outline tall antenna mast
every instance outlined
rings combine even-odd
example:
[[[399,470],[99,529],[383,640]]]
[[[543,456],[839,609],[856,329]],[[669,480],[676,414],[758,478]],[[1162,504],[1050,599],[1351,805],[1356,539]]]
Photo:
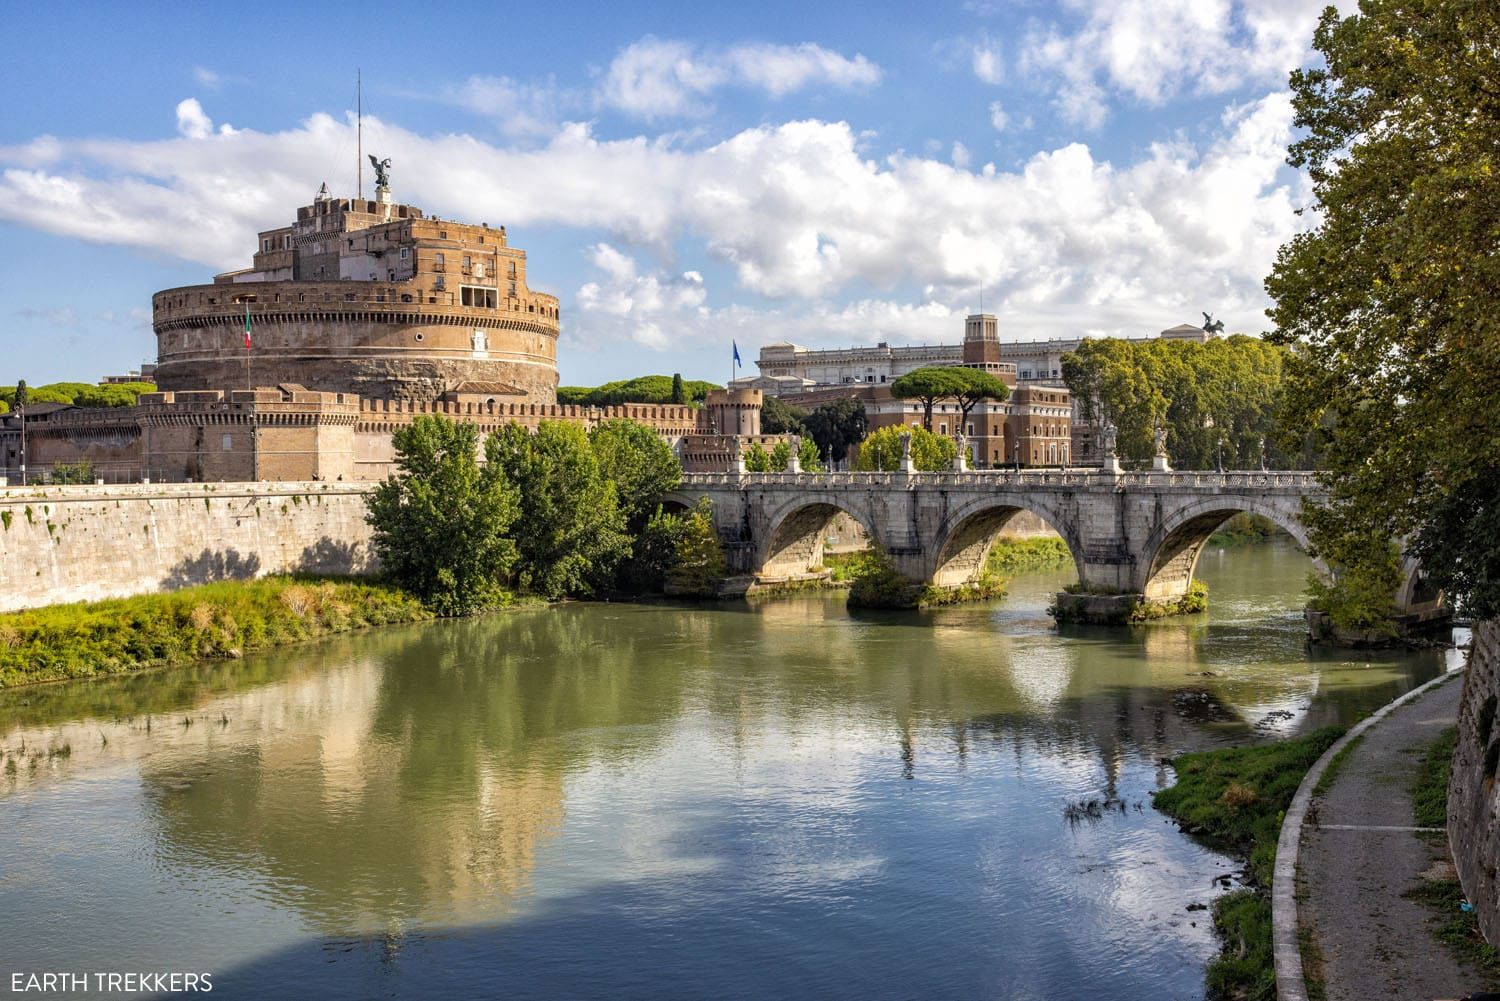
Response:
[[[357,155],[356,159],[357,175],[357,197],[362,199],[362,166],[363,162],[362,145],[362,71],[357,67]]]

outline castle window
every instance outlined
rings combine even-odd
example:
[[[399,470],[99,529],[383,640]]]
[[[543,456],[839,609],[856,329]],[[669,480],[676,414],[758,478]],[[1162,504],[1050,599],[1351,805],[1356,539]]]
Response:
[[[404,247],[400,249],[400,256],[399,254],[401,260],[407,260],[409,257],[409,248]]]
[[[439,235],[440,239],[446,240],[448,237],[447,231],[440,231]]]
[[[225,451],[232,451],[233,447],[233,436],[229,434],[222,435],[222,449]]]

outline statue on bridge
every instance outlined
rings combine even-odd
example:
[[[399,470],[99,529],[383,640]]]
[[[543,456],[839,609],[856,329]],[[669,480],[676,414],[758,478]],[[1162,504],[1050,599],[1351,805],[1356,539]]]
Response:
[[[1099,448],[1103,457],[1108,458],[1115,457],[1117,453],[1117,427],[1111,422],[1107,421],[1100,427],[1100,436]]]
[[[1167,456],[1166,443],[1168,432],[1168,426],[1158,424],[1154,431],[1153,442],[1154,448],[1153,455],[1163,457]]]

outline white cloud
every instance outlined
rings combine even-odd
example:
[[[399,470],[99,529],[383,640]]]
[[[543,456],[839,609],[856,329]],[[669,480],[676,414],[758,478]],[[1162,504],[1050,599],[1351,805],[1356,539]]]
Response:
[[[971,162],[971,154],[967,147],[960,141],[955,141],[952,145],[950,156],[950,161],[956,169],[967,170]]]
[[[1066,119],[1087,128],[1097,128],[1108,115],[1108,96],[1118,93],[1147,105],[1157,106],[1181,93],[1199,95],[1227,93],[1249,85],[1284,84],[1287,74],[1307,57],[1313,30],[1324,0],[1064,0],[1063,6],[1075,16],[1075,23],[1066,28],[1056,23],[1036,26],[1022,45],[1020,64],[1026,72],[1048,75],[1055,81],[1055,107]]]
[[[684,326],[697,328],[700,319],[706,316],[706,289],[700,272],[689,271],[673,278],[658,273],[639,274],[635,260],[607,243],[599,243],[588,249],[588,256],[593,266],[603,273],[602,280],[588,282],[578,290],[577,307],[584,314],[597,314],[588,320],[592,334],[621,337],[654,349],[665,349],[680,344]]]
[[[987,39],[973,46],[971,57],[971,68],[975,76],[982,82],[992,85],[998,85],[1004,81],[1004,63],[998,44]]]
[[[190,139],[204,139],[213,134],[213,123],[195,98],[187,98],[179,103],[176,108],[177,129],[180,135]]]
[[[193,77],[199,85],[209,89],[216,89],[222,84],[222,78],[220,74],[210,69],[200,66],[195,66],[192,71]]]
[[[609,66],[596,96],[599,104],[645,118],[698,116],[712,109],[707,97],[713,92],[727,86],[751,87],[777,98],[808,87],[826,85],[845,90],[874,85],[880,81],[881,69],[860,54],[848,57],[811,43],[795,45],[744,44],[718,51],[702,49],[687,42],[646,36],[621,50]]]
[[[990,123],[996,131],[1004,131],[1010,123],[1010,117],[1003,107],[1001,102],[997,100],[990,103],[988,110]]]
[[[573,95],[560,92],[551,77],[544,83],[526,83],[503,77],[473,75],[462,86],[450,87],[444,92],[443,99],[496,121],[501,132],[508,136],[550,136],[558,130],[561,108],[578,104]]]
[[[1289,99],[1281,92],[1230,109],[1210,142],[1156,144],[1131,164],[1100,160],[1082,143],[1037,152],[1014,170],[969,170],[935,157],[901,153],[877,160],[863,152],[868,139],[843,122],[799,121],[747,129],[717,143],[689,147],[676,138],[599,140],[584,125],[567,125],[542,146],[503,148],[468,135],[422,135],[367,117],[366,145],[392,157],[395,194],[433,214],[507,224],[522,247],[527,227],[561,226],[579,231],[600,276],[581,292],[573,323],[626,322],[625,336],[646,344],[677,340],[671,317],[696,316],[709,304],[702,277],[639,267],[621,246],[664,260],[675,255],[701,272],[709,261],[729,269],[738,291],[773,300],[773,306],[724,315],[767,317],[765,330],[836,330],[850,294],[897,306],[865,314],[866,323],[891,323],[893,336],[932,320],[926,302],[961,311],[981,281],[1017,335],[1155,330],[1207,308],[1236,327],[1258,329],[1265,302],[1261,282],[1279,246],[1302,224],[1292,209],[1306,201],[1301,178],[1281,168],[1292,117]],[[169,253],[219,269],[244,266],[258,230],[283,224],[326,176],[329,150],[351,146],[353,122],[319,115],[280,133],[243,130],[202,142],[211,125],[199,107],[186,103],[184,137],[157,141],[39,139],[19,147],[0,147],[0,219],[52,233]],[[921,290],[924,312],[901,314],[899,302]],[[548,289],[548,267],[536,261],[537,285]]]

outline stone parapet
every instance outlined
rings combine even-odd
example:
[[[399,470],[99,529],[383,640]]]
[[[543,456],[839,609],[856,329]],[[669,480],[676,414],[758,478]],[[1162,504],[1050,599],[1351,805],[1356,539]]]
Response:
[[[1489,620],[1475,624],[1460,708],[1447,802],[1448,833],[1454,861],[1466,896],[1474,906],[1482,932],[1492,945],[1500,941],[1500,812],[1500,728],[1497,724],[1497,707],[1500,703],[1500,622]]]

